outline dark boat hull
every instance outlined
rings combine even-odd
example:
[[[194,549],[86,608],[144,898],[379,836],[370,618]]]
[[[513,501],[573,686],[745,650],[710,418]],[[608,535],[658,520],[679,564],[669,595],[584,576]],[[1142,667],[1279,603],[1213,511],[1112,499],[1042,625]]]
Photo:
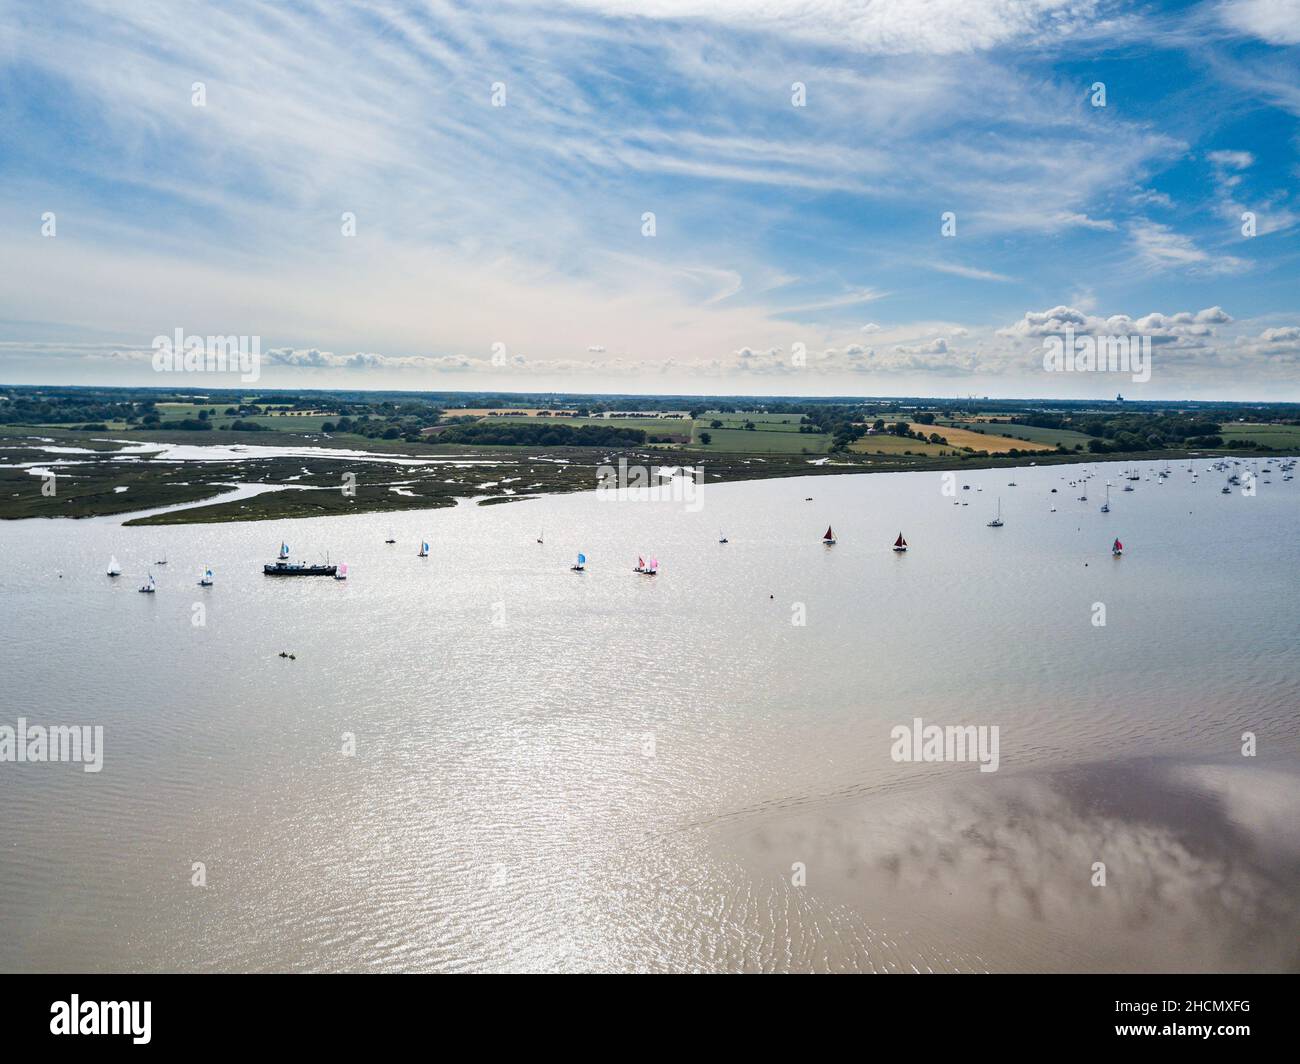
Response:
[[[337,566],[331,565],[295,566],[285,565],[269,565],[264,565],[264,574],[275,576],[334,576],[337,571]]]

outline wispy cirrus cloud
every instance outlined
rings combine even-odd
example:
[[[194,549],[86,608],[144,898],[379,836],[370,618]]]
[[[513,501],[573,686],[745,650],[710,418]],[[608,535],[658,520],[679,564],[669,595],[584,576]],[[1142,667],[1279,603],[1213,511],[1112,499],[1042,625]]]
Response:
[[[1287,232],[1295,221],[1268,152],[1212,141],[1213,123],[1153,118],[1144,87],[1112,88],[1115,107],[1092,108],[1079,59],[1142,54],[1154,23],[1119,3],[1048,0],[904,0],[894,3],[746,0],[726,5],[601,0],[460,7],[416,0],[358,7],[306,0],[289,7],[235,0],[217,9],[151,0],[40,10],[0,0],[0,125],[8,138],[0,169],[9,194],[0,208],[0,338],[25,349],[29,374],[51,336],[129,348],[170,329],[262,335],[283,374],[355,371],[382,387],[393,374],[493,374],[492,344],[506,344],[510,373],[591,373],[591,380],[742,371],[738,351],[820,350],[824,388],[835,376],[930,369],[949,359],[957,374],[997,366],[996,324],[1085,287],[1106,298],[1138,283],[1153,305],[1184,305],[1179,286],[1212,280],[1229,294],[1241,273],[1269,269],[1266,253],[1225,243],[1223,212],[1243,206],[1260,211],[1261,233]],[[1179,10],[1161,13],[1162,48],[1232,49],[1245,33],[1277,44],[1286,31],[1251,10],[1187,33]],[[862,349],[864,306],[889,326]],[[1195,187],[1179,168],[1190,155],[1207,161]],[[38,235],[44,212],[58,215],[58,237]],[[953,211],[958,236],[944,242],[938,220]],[[972,335],[957,342],[952,321],[960,313]],[[1246,106],[1235,82],[1224,106]],[[941,336],[948,351],[919,350]]]

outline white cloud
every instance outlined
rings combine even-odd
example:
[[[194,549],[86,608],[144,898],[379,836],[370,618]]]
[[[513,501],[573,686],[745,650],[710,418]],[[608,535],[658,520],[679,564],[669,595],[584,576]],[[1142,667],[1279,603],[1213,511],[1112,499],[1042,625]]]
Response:
[[[1148,267],[1153,269],[1186,268],[1193,272],[1213,274],[1232,274],[1244,272],[1252,267],[1249,260],[1226,254],[1214,255],[1202,249],[1189,237],[1164,224],[1148,221],[1139,221],[1130,225],[1130,233],[1139,254]]]
[[[970,279],[1004,282],[1010,282],[1015,279],[997,272],[958,264],[936,262],[929,265],[937,271]]]
[[[1230,27],[1240,32],[1252,35],[1274,45],[1291,45],[1300,44],[1300,0],[1228,0],[1219,7],[1220,18]]]
[[[883,54],[918,53],[945,55],[991,48],[1020,39],[1037,43],[1047,37],[1068,40],[1073,30],[1092,21],[1098,5],[1085,0],[839,0],[711,0],[570,0],[574,5],[608,14],[668,20],[720,22],[738,30],[776,32]]]

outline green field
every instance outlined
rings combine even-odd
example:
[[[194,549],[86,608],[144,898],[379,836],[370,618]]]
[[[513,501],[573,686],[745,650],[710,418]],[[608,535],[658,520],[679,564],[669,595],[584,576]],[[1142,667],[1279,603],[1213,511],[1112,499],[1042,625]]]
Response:
[[[525,415],[510,415],[499,417],[486,417],[478,419],[481,424],[513,423],[533,425],[567,425],[577,427],[590,425],[599,427],[643,430],[649,435],[675,435],[686,436],[691,432],[693,423],[690,418],[671,419],[645,418],[616,418],[540,417]]]
[[[888,433],[881,433],[876,435],[862,437],[850,445],[850,449],[853,453],[866,454],[882,454],[894,456],[901,456],[908,452],[914,455],[938,456],[949,453],[960,453],[958,448],[920,441],[910,437],[901,437]],[[941,435],[943,429],[937,429]]]
[[[722,421],[724,429],[738,428],[743,430],[746,422],[752,421],[756,427],[756,431],[777,431],[798,432],[802,419],[802,415],[792,414],[776,414],[752,412],[741,412],[737,413],[707,413],[697,421],[707,431],[717,431],[708,429],[713,421]]]
[[[968,429],[973,431],[980,430],[990,435],[999,435],[1054,446],[1062,444],[1068,449],[1073,449],[1077,443],[1086,448],[1090,438],[1087,434],[1065,429],[1043,428],[1003,422],[990,424],[960,419],[938,419],[937,424]]]
[[[1238,423],[1229,422],[1221,424],[1220,433],[1225,443],[1230,440],[1245,440],[1264,445],[1276,450],[1296,452],[1300,453],[1300,426],[1290,425]]]
[[[820,455],[827,452],[831,443],[829,435],[799,433],[800,414],[708,413],[693,421],[688,418],[540,418],[524,415],[479,419],[484,423],[502,422],[532,424],[546,423],[579,426],[588,425],[646,431],[647,436],[675,436],[689,439],[690,444],[718,452],[768,454],[801,454]],[[700,433],[709,433],[710,443],[706,445],[700,441]],[[753,431],[743,427],[749,420],[756,424]],[[723,428],[711,428],[712,421],[722,421]]]
[[[824,433],[813,434],[757,428],[751,431],[739,428],[712,429],[708,427],[710,418],[696,421],[696,431],[693,442],[702,446],[705,450],[763,454],[800,454],[805,450],[811,455],[820,455],[828,452],[832,438]],[[711,441],[708,445],[701,444],[699,437],[702,432],[709,434]]]

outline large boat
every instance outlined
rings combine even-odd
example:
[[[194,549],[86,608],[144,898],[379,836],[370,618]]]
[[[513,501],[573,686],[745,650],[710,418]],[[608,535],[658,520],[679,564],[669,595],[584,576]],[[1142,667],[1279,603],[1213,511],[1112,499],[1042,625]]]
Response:
[[[264,565],[264,575],[283,576],[335,576],[337,572],[337,566],[329,564],[317,564],[311,565],[300,562],[295,563],[280,559],[274,563]]]
[[[326,563],[311,565],[306,563],[289,561],[289,547],[283,542],[276,562],[272,564],[265,564],[263,570],[265,575],[282,576],[336,576],[337,566]]]

